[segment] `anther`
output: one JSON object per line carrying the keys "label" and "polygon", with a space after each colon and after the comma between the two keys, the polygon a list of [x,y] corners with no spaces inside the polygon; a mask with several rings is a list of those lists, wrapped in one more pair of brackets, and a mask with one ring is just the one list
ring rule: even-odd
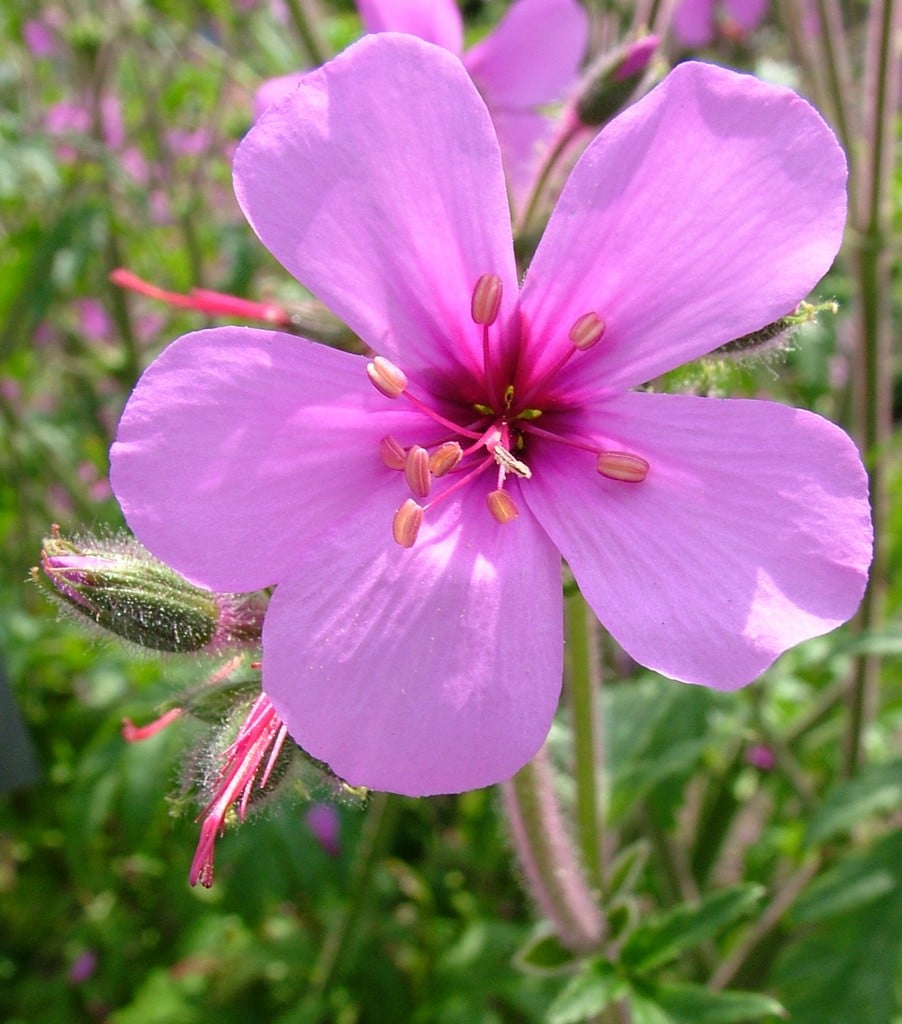
{"label": "anther", "polygon": [[394,470],[403,470],[406,465],[407,455],[406,451],[400,443],[391,435],[387,435],[380,440],[379,446],[381,458],[387,467]]}
{"label": "anther", "polygon": [[649,463],[639,456],[631,453],[618,451],[601,451],[598,456],[597,469],[602,476],[614,480],[632,483],[638,483],[645,480],[649,470]]}
{"label": "anther", "polygon": [[471,303],[471,315],[474,323],[490,327],[495,321],[499,312],[502,296],[502,283],[500,278],[493,274],[484,274],[479,278],[474,287]]}
{"label": "anther", "polygon": [[493,517],[501,524],[506,524],[517,518],[519,514],[516,504],[512,498],[506,491],[499,489],[491,492],[487,495],[487,505]]}
{"label": "anther", "polygon": [[441,477],[457,466],[462,458],[462,449],[459,443],[452,441],[440,445],[429,457],[428,466],[429,470],[434,477]]}
{"label": "anther", "polygon": [[570,330],[568,337],[577,350],[584,351],[594,346],[601,338],[605,330],[605,323],[595,312],[589,312],[576,320]]}
{"label": "anther", "polygon": [[404,469],[407,482],[412,493],[419,497],[427,497],[431,488],[431,479],[429,461],[429,455],[425,448],[414,444],[408,451]]}
{"label": "anther", "polygon": [[423,520],[424,511],[422,507],[411,498],[407,498],[396,511],[392,524],[392,534],[396,543],[405,548],[413,547]]}
{"label": "anther", "polygon": [[371,382],[378,391],[387,397],[393,399],[398,398],[406,389],[408,382],[407,378],[403,371],[388,360],[381,356],[376,356],[366,367],[367,373]]}

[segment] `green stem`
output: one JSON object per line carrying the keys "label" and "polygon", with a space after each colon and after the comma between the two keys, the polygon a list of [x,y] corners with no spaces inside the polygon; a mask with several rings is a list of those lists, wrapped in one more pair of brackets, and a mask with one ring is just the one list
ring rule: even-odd
{"label": "green stem", "polygon": [[518,241],[528,241],[528,230],[537,213],[540,204],[555,168],[571,145],[579,136],[587,131],[586,127],[580,123],[575,111],[567,108],[562,116],[564,126],[550,145],[539,169],[531,192],[515,224],[514,235]]}
{"label": "green stem", "polygon": [[822,55],[820,63],[826,72],[826,82],[829,93],[830,106],[838,136],[851,160],[854,140],[850,106],[854,96],[853,83],[841,10],[835,0],[816,0],[816,9],[820,25],[817,37],[821,45]]}
{"label": "green stem", "polygon": [[573,741],[576,796],[575,809],[577,844],[590,884],[603,891],[605,886],[602,851],[603,833],[601,798],[598,781],[603,762],[601,732],[600,698],[602,681],[602,672],[596,619],[580,593],[576,592],[567,601],[567,679]]}
{"label": "green stem", "polygon": [[364,909],[371,890],[370,883],[376,864],[387,846],[396,824],[401,806],[400,798],[378,792],[373,797],[367,812],[351,872],[343,911],[326,934],[318,958],[311,971],[309,987],[303,1003],[304,1010],[312,1011],[316,1009],[322,996],[327,992],[336,976],[354,928]]}
{"label": "green stem", "polygon": [[[761,967],[758,954],[773,938],[784,915],[819,870],[820,862],[818,858],[814,858],[791,875],[775,893],[771,901],[742,940],[721,962],[710,978],[709,987],[715,990],[722,990],[732,986],[748,967]],[[748,986],[749,982],[744,980],[743,985]]]}
{"label": "green stem", "polygon": [[288,11],[311,61],[314,65],[320,65],[326,62],[331,57],[314,26],[314,19],[307,10],[302,0],[285,0]]}
{"label": "green stem", "polygon": [[[869,35],[865,61],[869,76],[862,121],[862,142],[853,180],[853,214],[857,220],[856,246],[852,255],[852,270],[858,287],[857,326],[857,357],[854,363],[853,398],[856,432],[869,470],[875,543],[870,582],[856,622],[861,633],[879,629],[884,621],[887,591],[889,495],[886,462],[892,430],[892,261],[888,245],[892,219],[890,200],[893,177],[892,153],[900,58],[899,39],[902,5],[896,0],[875,0],[870,10]],[[843,771],[846,776],[854,774],[861,760],[863,733],[872,714],[881,672],[880,654],[862,652],[857,659],[847,695],[848,714],[843,751]]]}

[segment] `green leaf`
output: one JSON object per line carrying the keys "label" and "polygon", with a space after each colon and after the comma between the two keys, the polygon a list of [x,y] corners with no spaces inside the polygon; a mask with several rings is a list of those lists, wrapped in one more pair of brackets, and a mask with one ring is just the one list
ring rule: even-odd
{"label": "green leaf", "polygon": [[807,846],[815,846],[850,830],[853,826],[870,818],[895,811],[902,806],[902,759],[881,764],[866,765],[855,778],[843,782],[833,788],[812,815],[806,835]]}
{"label": "green leaf", "polygon": [[539,975],[554,975],[573,966],[575,959],[574,953],[562,945],[556,934],[550,931],[548,924],[543,924],[514,956],[514,962],[516,966],[527,973]]}
{"label": "green leaf", "polygon": [[571,979],[555,999],[548,1010],[548,1024],[576,1024],[589,1020],[626,993],[627,987],[623,979],[617,976],[611,964],[603,960],[596,960],[587,964],[583,972]]}
{"label": "green leaf", "polygon": [[647,916],[626,941],[621,952],[621,962],[633,972],[644,972],[675,958],[683,951],[711,938],[754,908],[763,894],[763,889],[756,885],[744,884],[709,894],[697,905],[681,905],[670,911]]}
{"label": "green leaf", "polygon": [[648,990],[651,999],[658,1004],[674,1024],[749,1024],[786,1018],[786,1013],[780,1003],[766,995],[748,992],[710,990],[704,986],[687,984],[657,985]]}
{"label": "green leaf", "polygon": [[793,1024],[823,1024],[834,1021],[858,1024],[892,1024],[898,1019],[899,1001],[896,992],[896,977],[902,945],[902,832],[895,831],[883,837],[868,850],[852,854],[810,887],[793,912],[793,923],[811,925],[783,955],[776,965],[772,980],[792,1017]]}
{"label": "green leaf", "polygon": [[702,687],[673,687],[668,680],[649,676],[627,686],[610,688],[605,694],[606,753],[612,776],[610,803],[610,819],[616,823],[626,817],[639,801],[647,801],[656,820],[663,825],[673,820],[681,802],[683,790],[709,742],[707,720],[719,697]]}

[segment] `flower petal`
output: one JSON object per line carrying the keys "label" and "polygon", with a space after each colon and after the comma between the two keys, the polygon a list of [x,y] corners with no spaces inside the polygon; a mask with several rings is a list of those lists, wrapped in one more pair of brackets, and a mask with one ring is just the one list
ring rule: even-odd
{"label": "flower petal", "polygon": [[366,37],[318,71],[308,75],[290,98],[267,111],[239,147],[235,162],[235,187],[241,206],[258,235],[283,265],[377,351],[410,373],[432,375],[481,366],[481,334],[469,315],[473,286],[483,273],[498,274],[504,288],[502,322],[514,307],[517,289],[507,198],[497,142],[485,106],[457,57],[411,36],[380,34]]}
{"label": "flower petal", "polygon": [[751,32],[763,21],[767,13],[768,0],[725,0],[724,4],[729,15],[739,28],[746,32]]}
{"label": "flower petal", "polygon": [[607,324],[604,342],[566,371],[574,388],[608,391],[638,384],[733,339],[761,328],[792,310],[826,272],[840,244],[845,216],[845,158],[829,128],[811,106],[788,90],[710,65],[691,62],[680,65],[654,90],[618,117],[593,141],[573,171],[537,251],[522,291],[522,308],[530,330],[533,380],[566,350],[568,330],[580,316],[595,311]]}
{"label": "flower petal", "polygon": [[590,605],[625,650],[642,664],[675,678],[725,689],[747,684],[792,645],[830,630],[852,616],[863,594],[871,555],[871,533],[866,476],[853,442],[838,427],[813,414],[768,402],[632,393],[599,404],[591,413],[573,414],[569,429],[608,448],[632,452],[649,461],[649,474],[641,485],[611,481],[596,475],[592,455],[545,441],[530,456],[534,475],[522,492],[532,510],[564,555]]}
{"label": "flower petal", "polygon": [[131,529],[154,554],[200,585],[223,591],[249,591],[278,582],[316,534],[365,507],[381,509],[387,532],[397,501],[397,477],[379,458],[379,439],[387,433],[408,436],[416,423],[422,436],[435,427],[418,412],[387,400],[368,383],[364,359],[283,334],[247,328],[220,328],[187,335],[169,346],[144,373],[125,409],[111,453],[111,483]]}
{"label": "flower petal", "polygon": [[300,71],[265,80],[256,91],[253,100],[252,117],[255,122],[274,103],[293,93],[308,71]]}
{"label": "flower petal", "polygon": [[407,33],[440,46],[459,56],[463,48],[463,23],[457,4],[452,0],[429,0],[428,4],[420,0],[358,0],[357,5],[365,30],[370,33],[387,32]]}
{"label": "flower petal", "polygon": [[521,0],[511,6],[493,31],[464,55],[464,63],[485,99],[494,123],[515,208],[522,206],[533,182],[542,150],[553,132],[553,120],[539,112],[539,108],[564,98],[574,86],[588,41],[588,23],[584,8],[574,0]]}
{"label": "flower petal", "polygon": [[680,0],[673,15],[672,26],[674,35],[685,47],[698,48],[708,45],[714,38],[714,0]]}
{"label": "flower petal", "polygon": [[528,512],[503,527],[491,518],[485,506],[485,488],[470,487],[461,502],[448,507],[440,519],[426,518],[414,548],[403,550],[390,539],[387,523],[364,517],[309,546],[291,578],[276,588],[265,621],[263,685],[296,742],[351,784],[414,796],[456,792],[492,784],[513,774],[536,753],[548,731],[559,696],[562,673],[562,616],[559,556]]}
{"label": "flower petal", "polygon": [[588,41],[588,22],[584,8],[574,0],[518,0],[508,10],[493,31],[464,55],[464,63],[485,98],[490,109],[527,110],[561,99],[575,83]]}

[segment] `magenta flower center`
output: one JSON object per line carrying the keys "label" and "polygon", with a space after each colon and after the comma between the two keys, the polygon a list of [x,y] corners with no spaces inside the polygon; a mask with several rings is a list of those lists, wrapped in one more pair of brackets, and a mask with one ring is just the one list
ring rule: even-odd
{"label": "magenta flower center", "polygon": [[605,324],[598,314],[590,311],[578,318],[568,331],[569,346],[554,365],[536,379],[520,383],[519,360],[506,355],[491,331],[496,322],[502,300],[502,282],[495,274],[485,274],[476,282],[471,299],[471,318],[482,331],[482,360],[477,387],[479,397],[474,402],[470,386],[462,386],[437,408],[438,402],[418,396],[411,390],[407,376],[399,367],[379,355],[366,365],[370,381],[380,393],[393,400],[403,397],[448,432],[440,441],[403,447],[391,434],[380,441],[380,455],[387,467],[403,473],[410,494],[396,511],[392,525],[394,540],[403,547],[412,547],[427,512],[486,473],[494,473],[497,486],[487,494],[487,510],[500,525],[518,518],[519,509],[506,484],[511,477],[528,480],[533,476],[528,460],[528,441],[531,435],[590,452],[596,457],[596,469],[603,477],[628,483],[641,483],[646,477],[650,466],[639,454],[605,449],[590,440],[554,429],[545,429],[539,422],[544,414],[561,410],[565,405],[553,386],[558,375],[572,358],[587,352],[602,340]]}

